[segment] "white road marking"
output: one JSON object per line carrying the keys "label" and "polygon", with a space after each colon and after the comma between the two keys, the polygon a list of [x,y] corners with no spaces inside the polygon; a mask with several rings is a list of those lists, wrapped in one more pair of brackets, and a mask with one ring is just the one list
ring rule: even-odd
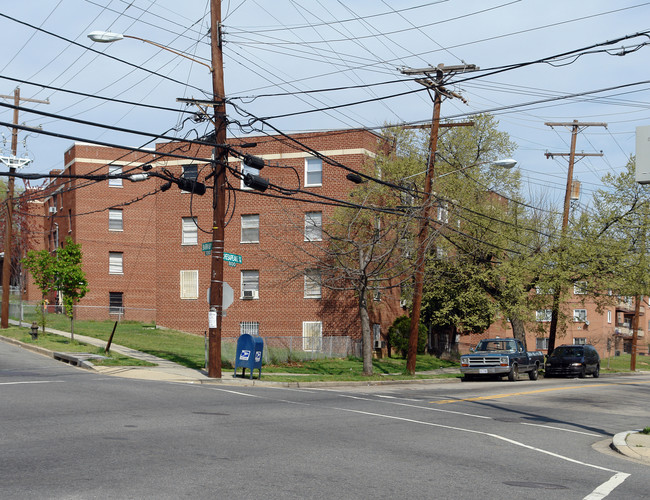
{"label": "white road marking", "polygon": [[392,396],[386,395],[378,395],[376,396],[380,398],[391,399],[397,399],[407,401],[416,402],[420,402],[423,400],[418,399],[404,398],[400,398]]}
{"label": "white road marking", "polygon": [[[444,413],[460,415],[475,418],[484,419],[488,419],[492,420],[492,417],[484,416],[461,412],[450,410],[446,410],[438,408],[434,408],[426,406],[413,405],[409,404],[391,401],[385,403],[401,406],[420,409],[428,411],[432,411]],[[352,399],[356,399],[360,400],[378,402],[376,399],[368,398],[364,398],[360,397],[341,394],[340,396]]]}
{"label": "white road marking", "polygon": [[65,381],[59,380],[48,380],[44,381],[30,381],[8,382],[1,382],[0,385],[10,385],[29,384],[37,384],[58,383],[62,383]]}
{"label": "white road marking", "polygon": [[630,476],[630,474],[619,472],[610,478],[609,480],[602,484],[597,488],[590,494],[583,499],[585,500],[600,500],[605,498],[618,486],[626,479]]}
{"label": "white road marking", "polygon": [[540,424],[527,423],[523,422],[520,424],[524,425],[535,426],[550,429],[557,430],[574,433],[590,436],[597,437],[603,437],[603,435],[574,430]]}

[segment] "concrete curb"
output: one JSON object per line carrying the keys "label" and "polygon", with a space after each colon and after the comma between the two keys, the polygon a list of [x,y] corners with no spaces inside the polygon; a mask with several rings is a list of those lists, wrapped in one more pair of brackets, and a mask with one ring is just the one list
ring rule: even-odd
{"label": "concrete curb", "polygon": [[[618,433],[613,438],[610,447],[615,451],[627,457],[650,466],[650,435],[641,434],[641,430],[632,430]],[[632,447],[630,444],[630,439],[633,443],[632,444],[636,443],[636,447]]]}

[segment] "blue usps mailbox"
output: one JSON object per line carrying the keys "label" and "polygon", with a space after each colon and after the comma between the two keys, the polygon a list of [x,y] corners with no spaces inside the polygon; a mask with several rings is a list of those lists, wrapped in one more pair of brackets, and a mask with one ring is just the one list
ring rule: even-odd
{"label": "blue usps mailbox", "polygon": [[250,379],[253,378],[253,369],[259,369],[259,377],[261,380],[261,375],[263,348],[263,339],[260,337],[247,334],[242,334],[237,340],[234,375],[237,376],[237,371],[238,367],[243,367],[242,376],[245,376],[246,367],[250,369]]}

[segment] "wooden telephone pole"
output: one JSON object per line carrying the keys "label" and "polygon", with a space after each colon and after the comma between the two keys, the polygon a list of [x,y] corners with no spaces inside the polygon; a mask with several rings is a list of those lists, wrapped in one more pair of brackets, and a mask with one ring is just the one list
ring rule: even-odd
{"label": "wooden telephone pole", "polygon": [[406,369],[409,374],[414,375],[417,351],[417,347],[426,257],[426,242],[428,234],[430,207],[430,199],[434,174],[435,159],[437,147],[440,123],[440,110],[443,96],[449,98],[462,98],[458,95],[444,88],[445,75],[450,76],[456,73],[478,70],[479,68],[474,65],[466,65],[446,66],[440,64],[436,67],[417,69],[401,69],[402,74],[415,75],[422,74],[428,78],[416,80],[434,92],[434,106],[430,137],[430,144],[423,199],[423,207],[417,242],[413,298],[407,355],[407,362]]}
{"label": "wooden telephone pole", "polygon": [[[547,159],[556,156],[568,156],[569,160],[566,189],[565,193],[562,225],[561,230],[561,246],[565,245],[564,238],[568,224],[571,196],[571,191],[573,180],[573,173],[576,156],[584,157],[591,156],[602,156],[602,153],[575,153],[578,132],[585,128],[592,126],[598,126],[607,127],[607,123],[581,122],[575,120],[572,122],[565,123],[561,122],[547,122],[544,124],[551,127],[560,126],[566,126],[571,127],[572,133],[571,144],[569,153],[545,153]],[[562,288],[558,287],[554,290],[553,297],[552,312],[549,330],[549,338],[547,350],[547,354],[551,354],[555,347],[556,336],[561,298]]]}
{"label": "wooden telephone pole", "polygon": [[[11,260],[13,220],[13,205],[15,177],[10,175],[8,181],[8,187],[6,205],[5,232],[4,237],[4,256],[2,268],[2,302],[1,309],[0,328],[5,329],[9,327],[9,311],[11,275]],[[49,101],[40,100],[20,97],[20,90],[17,86],[13,96],[0,95],[1,98],[14,100],[14,106],[13,121],[14,125],[18,125],[19,117],[19,106],[21,101],[31,102],[45,104],[49,104]],[[12,157],[8,163],[11,174],[15,173],[17,165],[23,166],[28,160],[21,161],[16,157],[17,153],[17,142],[18,130],[15,126],[12,130]]]}

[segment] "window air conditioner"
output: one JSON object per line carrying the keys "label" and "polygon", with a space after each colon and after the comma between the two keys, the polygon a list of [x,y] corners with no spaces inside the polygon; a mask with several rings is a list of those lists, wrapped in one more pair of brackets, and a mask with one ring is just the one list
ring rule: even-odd
{"label": "window air conditioner", "polygon": [[56,214],[57,212],[57,208],[53,206],[51,207],[49,207],[49,213],[52,214]]}
{"label": "window air conditioner", "polygon": [[374,343],[374,348],[383,348],[385,344],[384,341],[379,340],[375,340]]}
{"label": "window air conditioner", "polygon": [[401,302],[399,303],[401,308],[406,308],[407,306],[407,301],[403,299],[399,301]]}
{"label": "window air conditioner", "polygon": [[258,293],[257,290],[244,290],[243,293],[243,299],[254,299],[258,297]]}

